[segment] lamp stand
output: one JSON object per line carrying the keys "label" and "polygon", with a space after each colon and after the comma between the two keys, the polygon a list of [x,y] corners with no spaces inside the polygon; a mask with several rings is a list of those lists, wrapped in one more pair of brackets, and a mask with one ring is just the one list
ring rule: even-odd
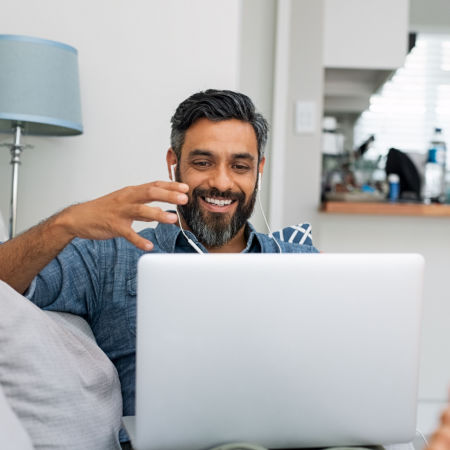
{"label": "lamp stand", "polygon": [[14,133],[15,137],[13,143],[10,148],[12,171],[11,197],[10,210],[9,235],[10,240],[15,237],[16,231],[17,200],[18,186],[18,175],[19,165],[21,164],[20,157],[23,147],[20,142],[22,133],[22,126],[18,124],[15,126]]}

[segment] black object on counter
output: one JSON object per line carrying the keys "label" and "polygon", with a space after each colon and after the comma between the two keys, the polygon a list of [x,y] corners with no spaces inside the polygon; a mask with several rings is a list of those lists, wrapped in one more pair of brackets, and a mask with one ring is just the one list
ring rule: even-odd
{"label": "black object on counter", "polygon": [[390,148],[387,158],[385,170],[387,175],[395,173],[399,175],[400,179],[400,197],[404,199],[416,200],[420,200],[421,196],[421,181],[419,173],[415,165],[406,153],[394,148]]}

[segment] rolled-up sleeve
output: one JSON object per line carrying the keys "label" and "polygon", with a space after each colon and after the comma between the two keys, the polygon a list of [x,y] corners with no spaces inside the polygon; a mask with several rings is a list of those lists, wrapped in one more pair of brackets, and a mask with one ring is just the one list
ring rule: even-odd
{"label": "rolled-up sleeve", "polygon": [[33,298],[34,292],[36,288],[36,285],[37,275],[32,281],[30,285],[26,291],[24,292],[23,296],[30,300]]}
{"label": "rolled-up sleeve", "polygon": [[100,295],[100,278],[101,244],[97,241],[75,239],[35,277],[25,295],[29,299],[38,306],[45,310],[60,311],[79,315],[87,318],[93,311]]}

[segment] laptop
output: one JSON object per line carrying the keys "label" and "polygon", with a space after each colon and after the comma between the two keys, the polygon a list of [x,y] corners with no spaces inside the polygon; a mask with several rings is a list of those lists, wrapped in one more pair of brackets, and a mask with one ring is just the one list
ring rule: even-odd
{"label": "laptop", "polygon": [[138,263],[137,357],[136,417],[124,419],[135,449],[200,450],[234,442],[251,442],[270,449],[362,445],[409,442],[415,437],[418,378],[419,345],[424,266],[423,256],[414,254],[182,254],[147,254]]}

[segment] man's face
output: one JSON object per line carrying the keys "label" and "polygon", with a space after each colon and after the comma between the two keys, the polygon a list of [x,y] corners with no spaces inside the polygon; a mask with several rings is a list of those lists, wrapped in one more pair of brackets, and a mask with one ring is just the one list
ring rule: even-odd
{"label": "man's face", "polygon": [[[202,243],[208,247],[221,247],[232,239],[245,225],[252,212],[255,203],[258,166],[257,140],[253,127],[248,123],[234,119],[216,122],[201,118],[187,130],[181,153],[181,158],[176,167],[177,180],[189,185],[189,203],[179,208],[187,225]],[[263,170],[264,160],[261,160],[259,170]]]}

